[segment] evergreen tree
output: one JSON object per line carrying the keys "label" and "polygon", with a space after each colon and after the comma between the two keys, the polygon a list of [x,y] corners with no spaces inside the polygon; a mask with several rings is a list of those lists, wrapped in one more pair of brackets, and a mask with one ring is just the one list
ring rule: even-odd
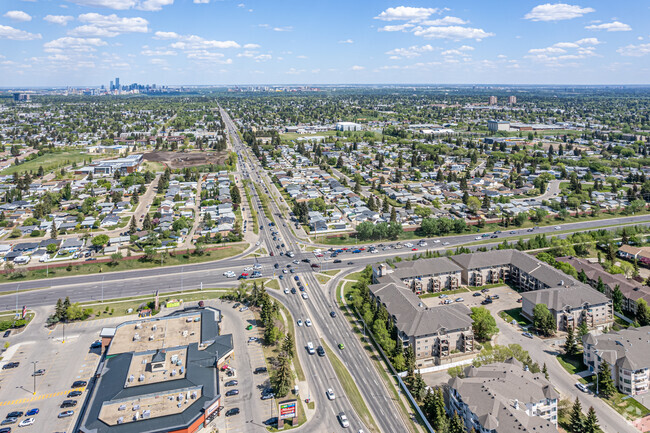
{"label": "evergreen tree", "polygon": [[287,334],[284,339],[282,344],[281,351],[285,353],[289,358],[293,358],[294,354],[294,343],[293,339],[290,334]]}
{"label": "evergreen tree", "polygon": [[583,321],[579,324],[578,329],[578,336],[581,338],[589,332],[589,329],[586,323],[586,321]]}
{"label": "evergreen tree", "polygon": [[581,407],[581,404],[577,396],[573,405],[571,411],[569,423],[569,428],[570,432],[575,433],[582,433],[584,425],[584,418]]}
{"label": "evergreen tree", "polygon": [[623,295],[618,284],[615,287],[614,291],[612,293],[612,301],[613,307],[616,312],[622,312],[623,299]]}
{"label": "evergreen tree", "polygon": [[567,336],[565,342],[565,353],[570,356],[575,355],[577,352],[577,345],[575,339],[573,326],[569,326],[567,330]]}
{"label": "evergreen tree", "polygon": [[547,380],[549,380],[549,374],[547,368],[546,363],[543,364],[542,372]]}
{"label": "evergreen tree", "polygon": [[639,322],[640,326],[647,326],[650,322],[650,311],[648,310],[648,306],[646,301],[640,298],[637,302],[636,321]]}
{"label": "evergreen tree", "polygon": [[391,222],[395,222],[397,221],[397,217],[395,207],[391,207],[391,213],[390,220]]}
{"label": "evergreen tree", "polygon": [[594,409],[591,405],[588,411],[587,416],[584,422],[584,433],[597,433],[601,430],[598,424],[598,420]]}
{"label": "evergreen tree", "polygon": [[456,412],[455,411],[450,423],[448,432],[451,433],[465,433],[465,428],[464,423],[462,419],[458,414],[459,413]]}
{"label": "evergreen tree", "polygon": [[615,394],[616,390],[611,374],[611,371],[608,363],[603,360],[599,365],[598,372],[598,393],[605,398],[608,398]]}
{"label": "evergreen tree", "polygon": [[143,229],[147,231],[152,229],[153,228],[153,224],[149,213],[147,213],[143,221]]}

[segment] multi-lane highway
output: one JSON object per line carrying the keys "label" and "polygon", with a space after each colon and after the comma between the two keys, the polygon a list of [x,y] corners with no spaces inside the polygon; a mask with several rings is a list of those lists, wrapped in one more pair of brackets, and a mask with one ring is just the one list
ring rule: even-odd
{"label": "multi-lane highway", "polygon": [[[317,347],[322,339],[340,358],[354,378],[365,401],[381,430],[385,432],[404,432],[412,429],[402,418],[384,383],[342,316],[331,317],[330,312],[336,309],[335,284],[323,286],[316,280],[311,265],[301,260],[308,259],[330,269],[355,270],[390,257],[414,255],[428,249],[454,249],[458,246],[476,242],[476,234],[467,234],[426,240],[427,245],[414,252],[408,247],[396,248],[397,242],[385,242],[376,247],[376,254],[344,252],[338,255],[339,264],[329,257],[316,258],[313,253],[301,251],[306,242],[297,240],[274,199],[269,201],[272,220],[264,213],[257,190],[250,187],[253,205],[258,210],[260,230],[259,237],[260,246],[275,254],[256,259],[244,258],[245,254],[219,261],[178,266],[0,284],[0,310],[10,310],[17,307],[53,306],[58,298],[69,296],[73,302],[116,298],[120,297],[184,290],[195,290],[201,287],[232,287],[238,282],[223,275],[225,271],[233,271],[238,275],[255,262],[259,263],[263,277],[284,276],[280,283],[282,288],[299,288],[293,276],[298,276],[309,297],[305,299],[298,295],[270,290],[270,294],[284,304],[295,320],[310,318],[313,327],[296,327],[296,348],[309,385],[308,395],[317,402],[311,431],[333,431],[339,428],[336,414],[342,410],[346,413],[354,430],[371,430],[356,413],[345,395],[328,358],[308,354],[305,349],[309,341]],[[644,215],[566,224],[561,225],[562,235],[553,227],[541,227],[529,232],[525,230],[505,231],[481,246],[491,247],[501,242],[542,233],[564,237],[576,231],[592,230],[600,227],[613,229],[625,224],[650,224],[650,216]],[[242,142],[229,115],[221,110],[234,149],[238,155],[239,174],[259,186],[261,193],[271,195],[272,182]],[[328,401],[325,396],[326,388],[333,388],[338,397],[333,401]],[[293,269],[295,273],[282,273],[284,269]],[[337,349],[338,343],[344,343],[345,349]],[[289,252],[295,253],[295,257],[288,257]]]}

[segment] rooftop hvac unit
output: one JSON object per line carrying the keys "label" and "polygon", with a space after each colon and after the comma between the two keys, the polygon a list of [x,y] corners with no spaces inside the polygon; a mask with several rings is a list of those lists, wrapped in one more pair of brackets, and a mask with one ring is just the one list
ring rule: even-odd
{"label": "rooftop hvac unit", "polygon": [[149,337],[149,341],[153,341],[155,337],[153,336],[155,335],[150,335]]}
{"label": "rooftop hvac unit", "polygon": [[190,398],[190,391],[187,391],[186,398],[186,400],[189,400]]}
{"label": "rooftop hvac unit", "polygon": [[139,417],[139,412],[136,411],[136,412],[133,418],[134,421],[137,421]]}
{"label": "rooftop hvac unit", "polygon": [[175,354],[171,356],[171,363],[174,364],[176,363],[178,359],[178,356],[179,355]]}
{"label": "rooftop hvac unit", "polygon": [[184,337],[187,337],[188,333],[187,329],[186,331],[185,329],[182,333],[183,338]]}
{"label": "rooftop hvac unit", "polygon": [[181,375],[184,374],[184,367],[181,367],[180,369],[180,373]]}
{"label": "rooftop hvac unit", "polygon": [[181,366],[183,364],[183,360],[182,359],[178,359],[175,364],[178,366]]}
{"label": "rooftop hvac unit", "polygon": [[126,405],[120,405],[118,409],[118,411],[122,411],[126,410]]}
{"label": "rooftop hvac unit", "polygon": [[171,377],[173,377],[177,374],[176,371],[177,370],[172,370],[170,374]]}
{"label": "rooftop hvac unit", "polygon": [[128,379],[128,382],[133,382],[134,380],[134,375],[130,375]]}
{"label": "rooftop hvac unit", "polygon": [[193,318],[189,317],[186,319],[187,324],[188,323],[193,322]]}
{"label": "rooftop hvac unit", "polygon": [[146,419],[150,418],[151,414],[151,411],[150,410],[146,410],[144,411],[143,412],[142,416],[145,420]]}
{"label": "rooftop hvac unit", "polygon": [[117,420],[117,424],[120,425],[118,424],[123,424],[124,420],[123,417],[119,417]]}
{"label": "rooftop hvac unit", "polygon": [[178,401],[182,401],[183,399],[183,395],[182,393],[178,395],[177,398]]}
{"label": "rooftop hvac unit", "polygon": [[139,382],[143,382],[145,379],[144,373],[143,375],[142,373],[139,377]]}
{"label": "rooftop hvac unit", "polygon": [[157,325],[155,323],[152,327],[152,330],[156,331],[155,330],[157,329]]}
{"label": "rooftop hvac unit", "polygon": [[138,404],[137,404],[133,406],[132,410],[135,411],[140,409],[140,405]]}
{"label": "rooftop hvac unit", "polygon": [[137,324],[136,322],[135,329],[140,329],[142,328],[142,324],[138,322]]}
{"label": "rooftop hvac unit", "polygon": [[196,399],[197,397],[197,392],[195,391],[193,391],[191,395],[192,399]]}
{"label": "rooftop hvac unit", "polygon": [[200,317],[196,317],[194,320],[194,322],[199,322],[200,321]]}
{"label": "rooftop hvac unit", "polygon": [[147,364],[147,359],[143,358],[141,362],[142,365]]}
{"label": "rooftop hvac unit", "polygon": [[139,341],[140,339],[140,338],[139,334],[135,333],[137,334],[134,334],[133,339],[133,341]]}
{"label": "rooftop hvac unit", "polygon": [[182,407],[182,403],[180,401],[177,405],[178,408],[181,408]]}

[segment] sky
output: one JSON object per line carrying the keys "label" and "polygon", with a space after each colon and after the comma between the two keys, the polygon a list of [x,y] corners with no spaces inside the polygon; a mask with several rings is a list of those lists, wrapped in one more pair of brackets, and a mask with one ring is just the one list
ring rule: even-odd
{"label": "sky", "polygon": [[650,16],[650,3],[646,0],[600,0],[547,3],[542,0],[458,0],[452,1],[310,0],[0,0],[0,87],[37,86],[100,86],[119,76],[121,84],[196,85],[270,84],[650,84],[650,31],[647,26]]}

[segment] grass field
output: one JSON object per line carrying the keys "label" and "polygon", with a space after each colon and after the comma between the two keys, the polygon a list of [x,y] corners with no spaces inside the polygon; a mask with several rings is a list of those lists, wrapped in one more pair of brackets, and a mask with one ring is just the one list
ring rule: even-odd
{"label": "grass field", "polygon": [[159,162],[145,161],[142,165],[143,172],[144,171],[161,172],[165,170],[165,165]]}
{"label": "grass field", "polygon": [[578,373],[587,369],[583,362],[583,354],[579,353],[571,356],[564,354],[557,356],[558,361],[566,371],[572,374]]}
{"label": "grass field", "polygon": [[[119,271],[151,268],[160,267],[160,259],[158,258],[152,261],[126,260],[120,261],[114,266],[107,263],[95,264],[76,264],[72,266],[70,271],[63,267],[50,269],[44,269],[24,272],[24,276],[20,276],[17,272],[11,275],[4,274],[0,275],[0,282],[16,282],[66,276],[94,274]],[[186,257],[184,253],[178,252],[174,256],[166,255],[163,260],[163,266],[185,265],[223,259],[234,256],[243,252],[249,245],[244,243],[225,247],[224,249],[206,252],[203,256],[191,256]]]}
{"label": "grass field", "polygon": [[499,317],[500,317],[507,322],[511,324],[514,319],[519,325],[525,326],[531,323],[521,314],[521,308],[515,308],[513,309],[507,310],[499,312]]}
{"label": "grass field", "polygon": [[358,415],[371,432],[378,432],[380,431],[373,418],[357,386],[347,368],[339,358],[332,351],[322,338],[321,343],[325,350],[329,359],[342,386],[354,409]]}
{"label": "grass field", "polygon": [[[47,153],[32,160],[21,164],[17,166],[13,165],[0,172],[0,174],[6,175],[10,175],[16,172],[23,172],[30,171],[37,172],[41,165],[46,173],[53,170],[70,165],[74,162],[78,165],[83,164],[84,159],[90,159],[92,156],[79,150],[80,151],[71,151],[56,153]],[[102,156],[101,160],[105,158],[109,156]],[[101,159],[96,157],[92,159]]]}

